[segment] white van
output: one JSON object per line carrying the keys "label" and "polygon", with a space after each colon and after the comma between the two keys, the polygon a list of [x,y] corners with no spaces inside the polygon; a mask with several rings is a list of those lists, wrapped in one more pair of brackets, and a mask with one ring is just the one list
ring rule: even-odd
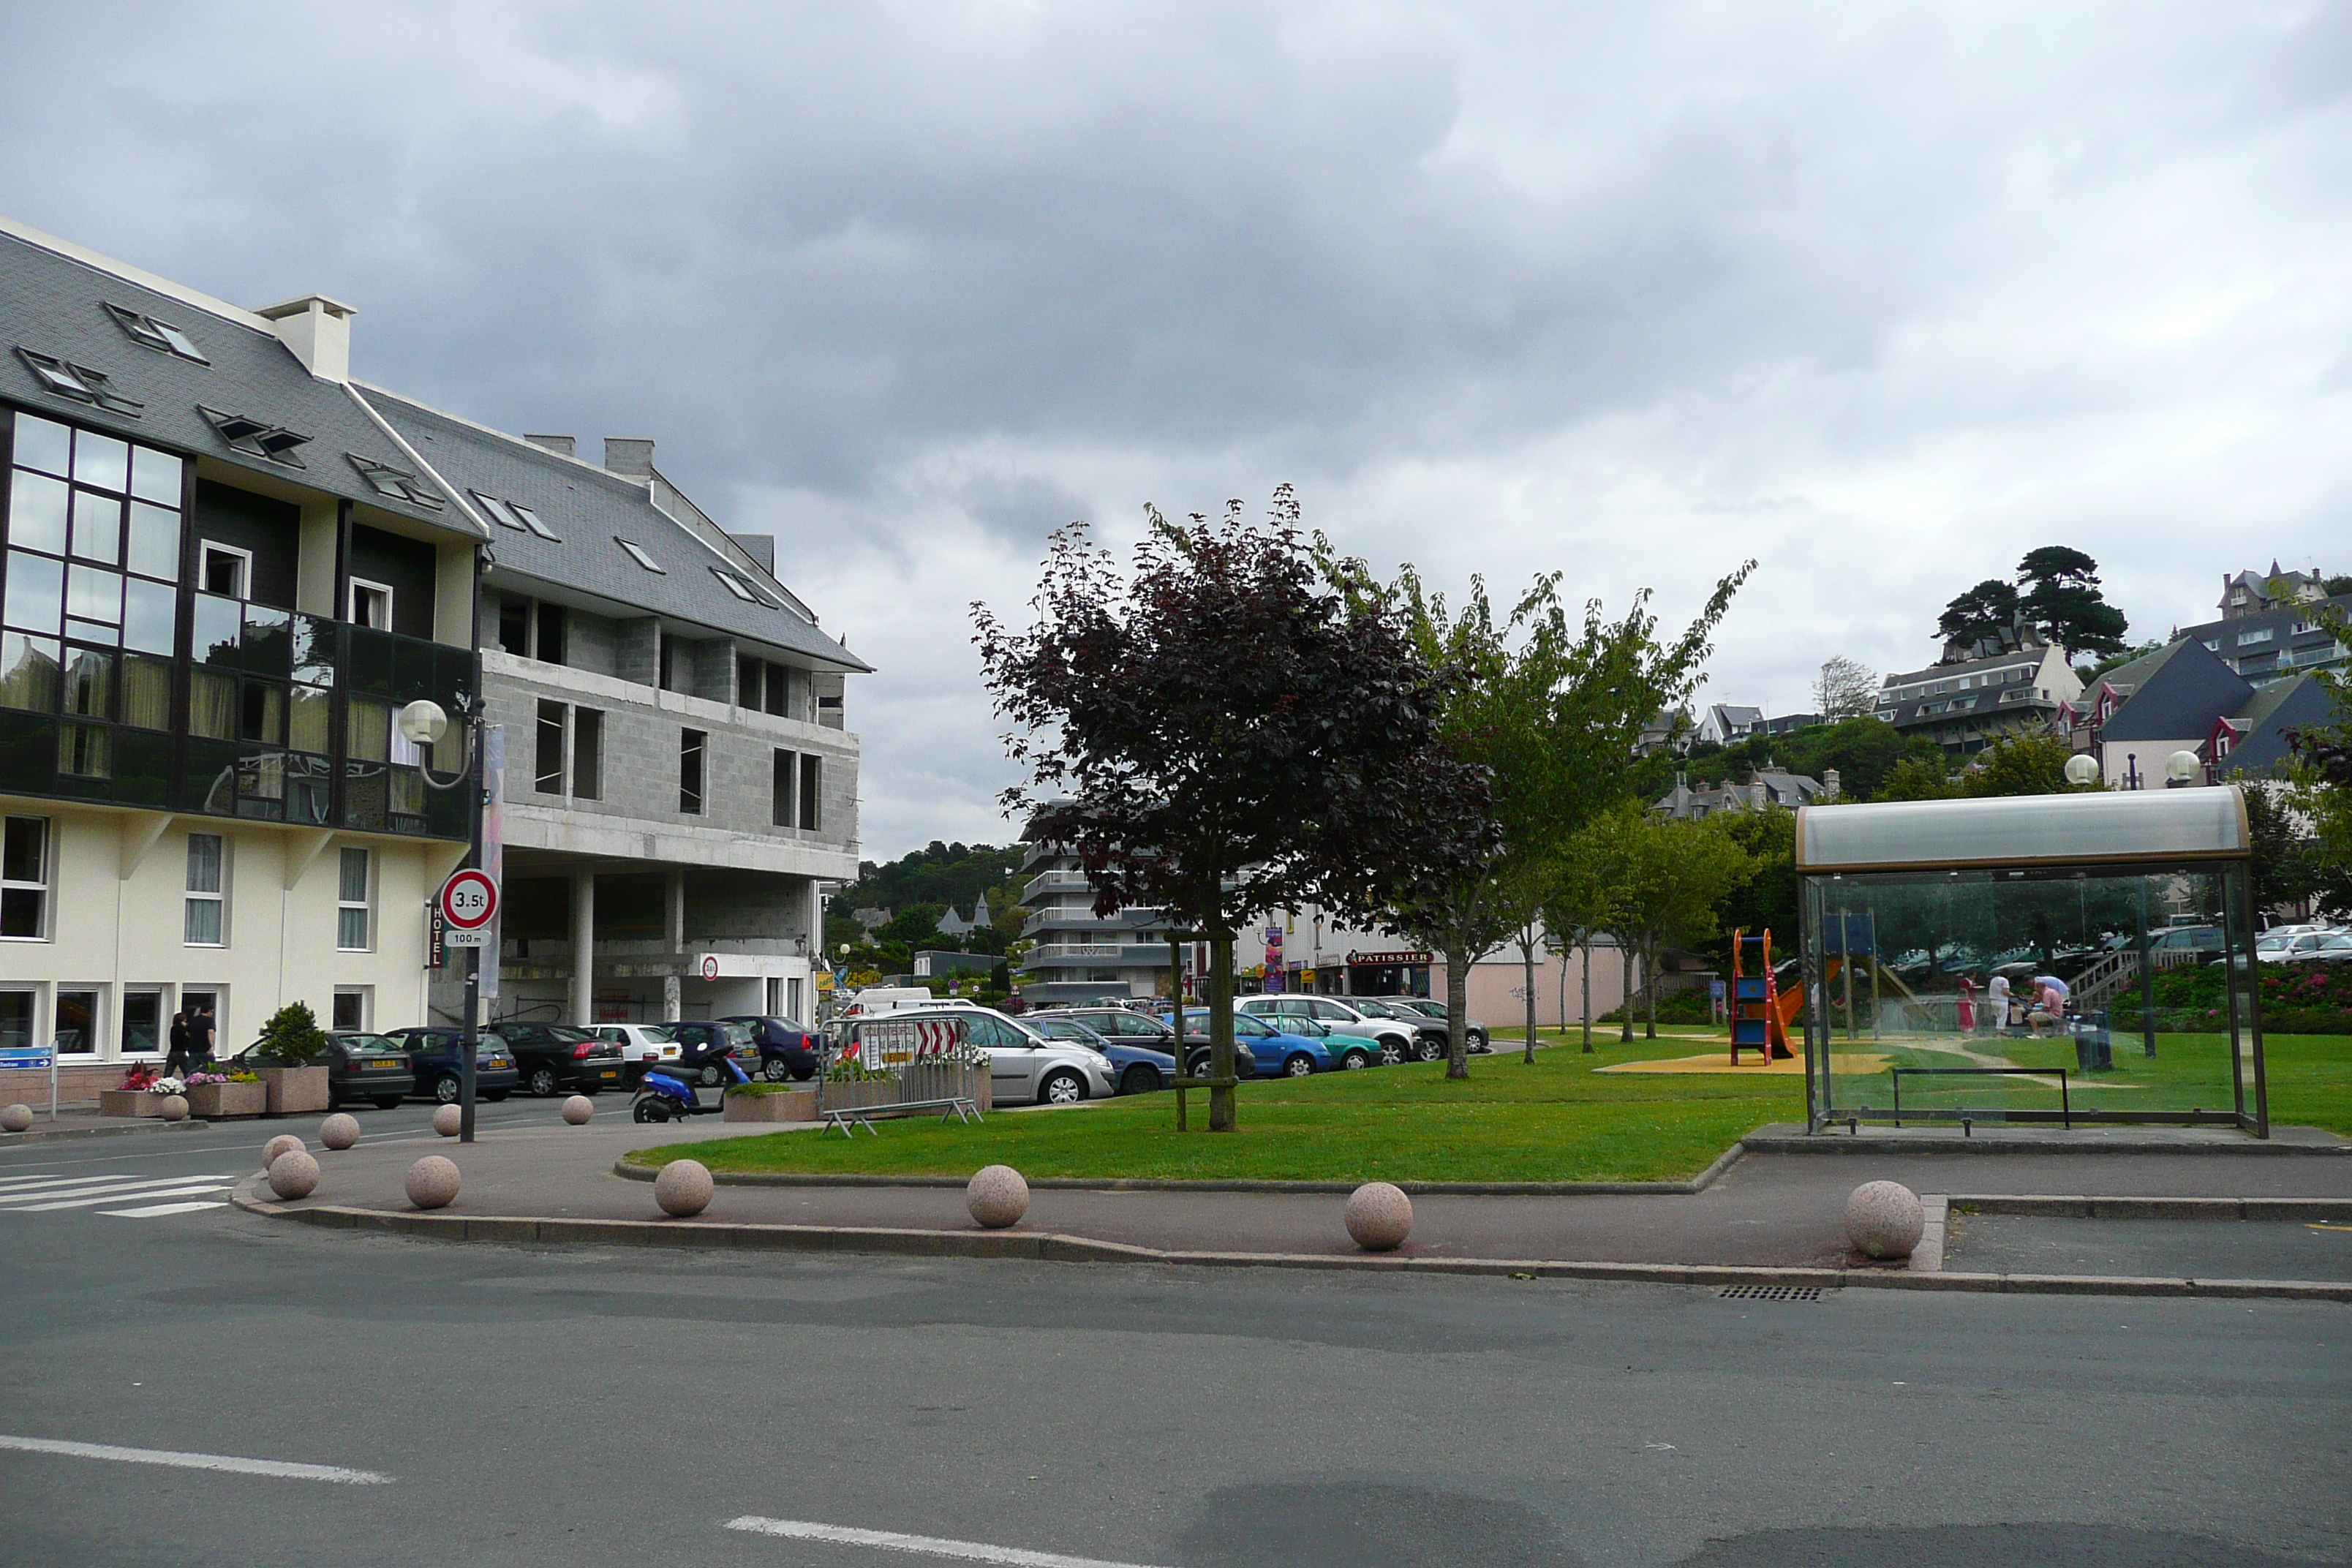
{"label": "white van", "polygon": [[841,1013],[841,1016],[871,1016],[913,1006],[930,1005],[936,1000],[927,987],[869,987],[856,993]]}

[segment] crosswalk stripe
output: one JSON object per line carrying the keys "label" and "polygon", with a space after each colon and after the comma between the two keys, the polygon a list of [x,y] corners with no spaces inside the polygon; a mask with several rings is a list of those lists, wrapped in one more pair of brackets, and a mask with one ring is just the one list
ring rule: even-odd
{"label": "crosswalk stripe", "polygon": [[163,1184],[182,1184],[193,1182],[236,1182],[240,1174],[215,1173],[168,1176],[149,1174],[83,1179],[0,1194],[0,1208],[19,1208],[47,1200],[71,1196],[105,1195]]}
{"label": "crosswalk stripe", "polygon": [[184,1184],[109,1193],[92,1196],[83,1196],[53,1203],[16,1206],[11,1212],[25,1214],[51,1212],[79,1208],[93,1208],[104,1204],[150,1199],[174,1198],[199,1194],[228,1190],[228,1184],[215,1182],[193,1185]]}
{"label": "crosswalk stripe", "polygon": [[226,1206],[225,1202],[216,1199],[159,1204],[137,1208],[98,1211],[102,1215],[113,1217],[132,1217],[139,1218],[158,1217]]}

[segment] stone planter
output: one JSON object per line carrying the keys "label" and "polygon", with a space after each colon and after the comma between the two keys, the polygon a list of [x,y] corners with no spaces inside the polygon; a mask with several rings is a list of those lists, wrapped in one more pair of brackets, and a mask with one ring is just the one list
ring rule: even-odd
{"label": "stone planter", "polygon": [[263,1082],[191,1085],[184,1092],[193,1116],[205,1120],[263,1115],[268,1107],[268,1088]]}
{"label": "stone planter", "polygon": [[812,1089],[756,1095],[730,1092],[725,1099],[722,1121],[729,1122],[803,1122],[815,1121],[815,1091]]}
{"label": "stone planter", "polygon": [[159,1118],[164,1097],[143,1090],[118,1089],[100,1090],[100,1113],[106,1116]]}
{"label": "stone planter", "polygon": [[266,1110],[270,1116],[325,1110],[330,1108],[329,1069],[325,1067],[263,1068],[257,1072],[266,1091]]}

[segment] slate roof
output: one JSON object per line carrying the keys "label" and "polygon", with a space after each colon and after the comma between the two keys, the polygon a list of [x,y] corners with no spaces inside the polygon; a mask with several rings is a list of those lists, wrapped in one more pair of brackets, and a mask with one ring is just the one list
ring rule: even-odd
{"label": "slate roof", "polygon": [[2252,693],[2252,688],[2199,641],[2184,637],[2101,679],[2119,688],[2130,683],[2135,688],[2099,731],[2101,742],[2168,740],[2202,737],[2219,716],[2237,712]]}
{"label": "slate roof", "polygon": [[[435,509],[382,494],[363,479],[347,454],[411,473],[415,465],[344,384],[313,376],[262,318],[237,308],[103,260],[62,241],[0,219],[0,397],[146,442],[293,482],[468,536],[483,531],[472,517],[454,505]],[[122,397],[143,405],[135,414],[97,406],[48,391],[15,350],[20,348],[100,371]],[[299,468],[235,449],[199,412],[199,405],[262,421],[310,437],[294,450]],[[173,324],[211,362],[201,364],[134,339],[105,308],[109,303]]]}
{"label": "slate roof", "polygon": [[2225,771],[2241,770],[2254,775],[2267,774],[2274,764],[2292,754],[2286,737],[2287,731],[2315,728],[2345,721],[2336,711],[2335,698],[2314,676],[2306,675],[2291,681],[2282,680],[2256,689],[2235,717],[2242,726],[2240,738],[2222,764]]}
{"label": "slate roof", "polygon": [[[785,605],[797,602],[747,557],[731,558],[654,505],[650,486],[363,384],[359,394],[397,430],[448,489],[463,492],[468,508],[478,507],[475,492],[530,507],[558,538],[553,542],[507,526],[491,527],[492,584],[506,574],[576,590],[655,615],[692,623],[845,670],[865,672],[869,667],[809,619]],[[723,584],[713,567],[731,573],[772,602],[755,605],[740,600]],[[655,574],[635,563],[615,541],[629,539],[665,569]]]}
{"label": "slate roof", "polygon": [[[1885,676],[1873,711],[1879,718],[1898,728],[1969,723],[2012,715],[2050,713],[2057,710],[2057,699],[2041,696],[2042,689],[2029,680],[1993,685],[1973,685],[1976,677],[2026,665],[2039,672],[2047,657],[2047,647],[2017,649],[1957,663],[1934,665],[1918,671]],[[1953,682],[1953,689],[1889,702],[1885,694],[1905,686],[1941,681]],[[1973,681],[1969,690],[1958,690],[1957,681],[1965,676]]]}

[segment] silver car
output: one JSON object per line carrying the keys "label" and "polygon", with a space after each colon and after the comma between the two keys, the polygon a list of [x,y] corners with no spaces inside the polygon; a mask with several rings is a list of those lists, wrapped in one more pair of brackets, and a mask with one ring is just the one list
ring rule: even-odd
{"label": "silver car", "polygon": [[1049,1039],[1013,1018],[992,1009],[967,1006],[902,1009],[892,1016],[944,1016],[965,1020],[964,1041],[985,1051],[991,1059],[992,1102],[999,1106],[1030,1103],[1065,1105],[1115,1094],[1111,1063],[1098,1051],[1076,1042]]}
{"label": "silver car", "polygon": [[1342,999],[1306,994],[1276,994],[1245,997],[1237,1004],[1237,1009],[1276,1023],[1284,1016],[1314,1019],[1334,1035],[1356,1036],[1377,1041],[1381,1063],[1391,1064],[1410,1059],[1433,1061],[1444,1054],[1444,1047],[1414,1025],[1389,1016],[1375,1016]]}

